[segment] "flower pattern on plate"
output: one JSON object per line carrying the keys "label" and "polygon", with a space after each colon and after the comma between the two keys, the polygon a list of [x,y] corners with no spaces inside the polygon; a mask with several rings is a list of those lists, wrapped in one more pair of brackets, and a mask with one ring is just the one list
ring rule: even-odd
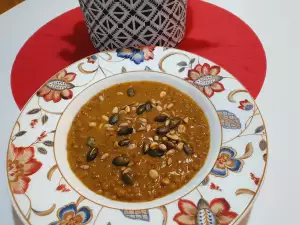
{"label": "flower pattern on plate", "polygon": [[56,74],[49,80],[47,82],[43,87],[38,90],[37,95],[37,96],[42,97],[43,97],[46,102],[52,101],[55,103],[59,102],[62,99],[70,99],[73,97],[73,93],[71,89],[75,87],[72,83],[69,83],[75,79],[76,75],[75,73],[68,73],[65,69],[63,70],[62,70]]}
{"label": "flower pattern on plate", "polygon": [[88,207],[84,206],[78,209],[75,203],[71,203],[67,205],[66,205],[59,209],[57,213],[58,221],[50,223],[49,225],[83,225],[88,224],[91,220],[93,216],[91,209]]}
{"label": "flower pattern on plate", "polygon": [[[99,211],[94,223],[105,223],[112,219],[118,223],[123,223],[131,219],[137,224],[148,223],[156,223],[167,225],[177,223],[183,225],[195,224],[200,225],[233,225],[240,221],[248,207],[252,203],[254,198],[241,199],[240,195],[246,195],[255,196],[260,188],[264,176],[268,152],[267,136],[261,115],[254,101],[250,101],[251,97],[249,93],[234,77],[224,70],[217,66],[205,59],[190,53],[175,49],[166,49],[151,46],[145,47],[122,49],[105,52],[105,57],[95,54],[77,62],[53,76],[26,105],[15,125],[10,141],[7,163],[7,175],[11,193],[18,212],[25,224],[39,225],[40,221],[52,225],[89,225],[93,219],[93,212]],[[196,206],[192,201],[182,200],[178,211],[176,201],[166,205],[160,205],[154,209],[118,210],[111,209],[82,195],[78,198],[72,186],[68,184],[59,170],[58,165],[54,163],[53,152],[55,128],[61,114],[71,101],[65,101],[66,104],[52,104],[65,99],[71,99],[74,91],[77,95],[84,90],[83,86],[91,85],[106,77],[128,71],[139,72],[144,68],[148,72],[159,72],[163,76],[177,70],[180,65],[177,76],[186,80],[203,92],[210,100],[217,110],[222,127],[223,136],[222,145],[231,146],[233,141],[238,153],[231,147],[222,147],[218,159],[210,173],[206,175],[206,180],[185,197],[191,199],[197,198],[214,200],[201,207]],[[46,206],[40,206],[38,202],[40,192],[35,190],[48,190],[44,198]],[[153,211],[161,211],[162,217],[154,217]],[[84,200],[86,205],[80,209],[78,205]],[[28,145],[28,141],[33,143],[28,147],[15,147]],[[233,172],[240,172],[235,176],[228,176]],[[226,92],[222,82],[226,79]],[[242,148],[245,148],[245,153],[240,156]],[[247,170],[242,167],[247,161]],[[187,78],[183,74],[189,69]],[[233,212],[228,202],[235,208]],[[46,101],[39,105],[42,98]],[[76,86],[72,83],[76,77]],[[137,66],[143,62],[145,66]],[[217,92],[217,97],[211,98]],[[251,160],[245,161],[249,156]],[[58,219],[55,219],[55,211]]]}
{"label": "flower pattern on plate", "polygon": [[95,55],[90,55],[92,56],[88,56],[87,59],[88,61],[86,62],[94,64],[96,62],[97,58],[97,56]]}
{"label": "flower pattern on plate", "polygon": [[212,97],[214,94],[214,92],[221,92],[225,90],[224,86],[220,82],[223,78],[223,77],[219,75],[219,74],[221,70],[219,66],[210,66],[209,64],[205,63],[203,65],[199,64],[196,65],[194,69],[190,69],[188,72],[188,78],[186,78],[187,81],[191,83],[200,90],[208,97]]}
{"label": "flower pattern on plate", "polygon": [[29,182],[32,180],[28,177],[35,173],[42,167],[42,163],[38,161],[34,158],[34,148],[32,147],[17,147],[13,144],[10,144],[9,150],[8,153],[8,160],[7,165],[8,177],[11,189],[13,193],[18,194],[24,194],[27,190],[29,186]]}
{"label": "flower pattern on plate", "polygon": [[155,46],[142,46],[144,47],[126,48],[117,49],[117,56],[122,58],[129,59],[135,63],[135,64],[139,64],[143,62],[145,60],[150,60],[154,58],[154,56],[153,52],[155,48]]}
{"label": "flower pattern on plate", "polygon": [[211,174],[222,177],[226,177],[228,174],[228,170],[235,172],[240,172],[242,168],[244,163],[241,159],[237,159],[236,156],[237,153],[236,152],[233,148],[228,147],[224,147],[222,148],[221,149],[219,155],[213,168],[211,171]]}
{"label": "flower pattern on plate", "polygon": [[247,111],[249,111],[253,109],[253,104],[246,99],[245,100],[238,102],[241,104],[237,107],[240,109]]}
{"label": "flower pattern on plate", "polygon": [[230,204],[223,198],[217,198],[212,200],[210,204],[208,205],[205,200],[201,199],[200,200],[197,207],[192,201],[180,199],[178,203],[178,208],[181,211],[174,216],[173,220],[180,225],[196,225],[194,224],[201,225],[228,225],[236,218],[238,214],[234,212],[230,211]]}

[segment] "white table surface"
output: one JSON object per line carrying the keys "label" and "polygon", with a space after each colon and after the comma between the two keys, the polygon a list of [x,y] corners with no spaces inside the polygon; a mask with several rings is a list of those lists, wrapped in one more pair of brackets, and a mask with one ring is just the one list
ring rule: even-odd
{"label": "white table surface", "polygon": [[[299,9],[300,3],[296,0],[214,0],[208,1],[226,9],[243,19],[256,33],[262,42],[266,52],[268,66],[266,79],[262,90],[257,99],[258,104],[266,121],[269,140],[269,160],[266,178],[260,194],[254,206],[248,225],[285,225],[300,224],[298,217],[300,199],[299,195],[300,177],[299,165],[300,159],[300,150],[298,142],[300,137],[298,129],[300,125],[299,119],[300,111],[300,105],[298,88],[300,84],[300,73],[297,69],[299,65],[300,37],[299,25],[300,17]],[[0,109],[0,211],[1,216],[0,225],[22,224],[15,221],[8,193],[5,174],[5,163],[8,139],[13,125],[18,115],[19,110],[12,96],[10,84],[10,72],[16,55],[27,39],[39,28],[47,22],[66,11],[78,6],[78,0],[27,0],[19,5],[0,16],[0,94],[3,100]]]}

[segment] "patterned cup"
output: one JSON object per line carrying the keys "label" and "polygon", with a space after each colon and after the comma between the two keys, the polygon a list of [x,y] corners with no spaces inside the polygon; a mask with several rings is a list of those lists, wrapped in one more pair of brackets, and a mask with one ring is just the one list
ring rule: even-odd
{"label": "patterned cup", "polygon": [[125,47],[132,47],[149,45],[153,45],[169,47],[175,47],[184,37],[186,18],[187,0],[79,0],[80,5],[85,18],[86,25],[87,25],[91,40],[95,48],[101,51],[104,50]]}

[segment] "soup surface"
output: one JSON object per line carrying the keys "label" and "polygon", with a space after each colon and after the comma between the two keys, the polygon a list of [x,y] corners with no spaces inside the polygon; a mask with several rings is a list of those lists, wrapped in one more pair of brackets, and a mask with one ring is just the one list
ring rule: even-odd
{"label": "soup surface", "polygon": [[210,132],[208,123],[203,111],[191,98],[178,90],[168,85],[156,82],[141,81],[119,84],[103,90],[86,103],[77,114],[73,122],[68,135],[68,160],[72,170],[76,175],[88,188],[96,193],[114,200],[133,202],[149,201],[162,197],[175,191],[190,181],[196,173],[200,170],[204,163],[210,147]]}

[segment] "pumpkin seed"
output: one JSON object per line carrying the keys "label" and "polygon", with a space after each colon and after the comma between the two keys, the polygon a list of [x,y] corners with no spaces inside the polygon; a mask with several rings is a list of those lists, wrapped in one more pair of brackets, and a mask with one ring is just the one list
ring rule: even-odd
{"label": "pumpkin seed", "polygon": [[187,116],[185,119],[184,117],[184,121],[187,125],[189,121],[189,118]]}
{"label": "pumpkin seed", "polygon": [[145,104],[141,104],[140,107],[139,105],[136,111],[136,114],[141,115],[139,114],[143,114],[146,110],[146,105]]}
{"label": "pumpkin seed", "polygon": [[124,95],[123,92],[117,92],[117,95],[122,96],[120,95]]}
{"label": "pumpkin seed", "polygon": [[137,131],[143,131],[147,129],[143,126],[140,127],[140,129],[139,127]]}
{"label": "pumpkin seed", "polygon": [[167,146],[163,144],[159,144],[159,149],[164,150],[162,151],[166,151],[167,150]]}
{"label": "pumpkin seed", "polygon": [[148,133],[151,129],[151,125],[149,124],[147,124],[146,129],[146,130]]}
{"label": "pumpkin seed", "polygon": [[170,155],[176,152],[175,151],[174,149],[169,149],[171,150],[167,151],[166,155]]}
{"label": "pumpkin seed", "polygon": [[172,159],[170,157],[167,161],[167,165],[170,166],[172,163]]}
{"label": "pumpkin seed", "polygon": [[176,134],[171,135],[173,134],[167,134],[166,136],[171,139],[176,141],[180,139],[179,138]]}
{"label": "pumpkin seed", "polygon": [[156,133],[159,135],[164,135],[168,133],[170,129],[168,127],[164,126],[160,127],[159,126],[156,130]]}
{"label": "pumpkin seed", "polygon": [[100,94],[99,99],[102,103],[104,101],[104,97],[105,96],[101,95]]}
{"label": "pumpkin seed", "polygon": [[154,180],[158,178],[159,176],[159,174],[157,170],[151,169],[149,172],[149,174],[150,178]]}
{"label": "pumpkin seed", "polygon": [[118,107],[114,107],[112,111],[113,114],[115,114],[119,112],[119,111]]}
{"label": "pumpkin seed", "polygon": [[126,172],[128,173],[123,173],[121,176],[121,178],[124,184],[128,185],[132,185],[134,184],[134,180],[133,177],[134,177],[132,172]]}
{"label": "pumpkin seed", "polygon": [[149,149],[148,151],[148,155],[150,155],[152,157],[162,157],[165,153],[165,151],[158,149],[157,150]]}
{"label": "pumpkin seed", "polygon": [[130,140],[128,139],[122,139],[124,140],[120,140],[118,143],[119,146],[124,147],[129,145],[130,144]]}
{"label": "pumpkin seed", "polygon": [[117,113],[113,114],[109,119],[109,124],[113,125],[117,123],[119,121],[120,117],[121,116]]}
{"label": "pumpkin seed", "polygon": [[170,122],[169,118],[168,120],[165,121],[165,126],[169,126]]}
{"label": "pumpkin seed", "polygon": [[131,110],[130,111],[130,106],[126,106],[125,109],[125,110],[128,114]]}
{"label": "pumpkin seed", "polygon": [[184,145],[184,143],[183,142],[179,142],[177,145],[177,149],[182,150]]}
{"label": "pumpkin seed", "polygon": [[125,122],[126,123],[123,123],[119,124],[119,127],[128,127],[129,124]]}
{"label": "pumpkin seed", "polygon": [[96,143],[94,138],[92,137],[88,137],[87,141],[87,145],[91,148],[95,148],[96,147]]}
{"label": "pumpkin seed", "polygon": [[167,109],[171,109],[174,105],[175,104],[171,103],[167,105]]}
{"label": "pumpkin seed", "polygon": [[172,149],[176,148],[175,144],[173,142],[169,141],[165,141],[163,142],[164,144],[167,148],[168,149]]}
{"label": "pumpkin seed", "polygon": [[161,183],[165,186],[169,185],[170,183],[170,179],[169,178],[165,178],[161,180]]}
{"label": "pumpkin seed", "polygon": [[109,158],[109,153],[105,153],[101,156],[101,160],[103,160],[107,158],[108,156]]}
{"label": "pumpkin seed", "polygon": [[182,134],[186,132],[186,128],[185,125],[181,124],[180,124],[177,129],[179,134],[180,132]]}
{"label": "pumpkin seed", "polygon": [[150,101],[149,101],[145,103],[145,108],[147,112],[150,112],[152,110],[152,106]]}
{"label": "pumpkin seed", "polygon": [[80,168],[86,170],[90,169],[89,168],[89,165],[81,165]]}
{"label": "pumpkin seed", "polygon": [[159,116],[155,117],[155,121],[158,122],[163,122],[167,121],[168,117],[169,116],[164,115],[160,114],[162,115],[157,115]]}
{"label": "pumpkin seed", "polygon": [[158,144],[157,142],[153,142],[150,144],[150,148],[153,149],[157,149],[159,145]]}
{"label": "pumpkin seed", "polygon": [[132,88],[128,88],[127,90],[127,94],[129,97],[133,97],[135,94],[135,89],[131,87]]}
{"label": "pumpkin seed", "polygon": [[134,144],[131,144],[127,147],[130,149],[134,149],[138,146],[137,145],[133,143]]}
{"label": "pumpkin seed", "polygon": [[144,154],[148,154],[147,153],[149,149],[149,144],[148,143],[144,143],[142,147],[142,150]]}
{"label": "pumpkin seed", "polygon": [[125,127],[121,127],[117,133],[118,136],[128,135],[133,133],[133,128]]}
{"label": "pumpkin seed", "polygon": [[97,123],[95,122],[90,122],[89,125],[91,127],[96,127],[97,125]]}
{"label": "pumpkin seed", "polygon": [[174,119],[173,117],[170,121],[169,127],[170,129],[174,129],[178,127],[180,125],[181,121],[181,119],[176,117]]}
{"label": "pumpkin seed", "polygon": [[165,97],[167,93],[165,92],[167,91],[162,91],[160,94],[161,99],[162,98]]}
{"label": "pumpkin seed", "polygon": [[147,119],[143,118],[138,118],[139,121],[143,123],[147,123]]}
{"label": "pumpkin seed", "polygon": [[194,152],[191,146],[187,144],[184,144],[183,147],[184,152],[188,155],[192,155]]}
{"label": "pumpkin seed", "polygon": [[98,148],[93,148],[89,151],[88,152],[86,157],[87,161],[87,162],[91,162],[91,161],[95,160],[95,159],[97,156],[99,152]]}
{"label": "pumpkin seed", "polygon": [[157,106],[156,109],[160,112],[164,109],[160,106]]}
{"label": "pumpkin seed", "polygon": [[123,173],[127,173],[132,172],[132,169],[131,168],[127,168],[123,170]]}
{"label": "pumpkin seed", "polygon": [[114,158],[112,162],[114,164],[112,165],[119,166],[127,166],[129,163],[130,159],[127,157],[123,155],[124,156],[118,156]]}
{"label": "pumpkin seed", "polygon": [[99,123],[98,129],[101,130],[104,124],[102,122],[100,125]]}

